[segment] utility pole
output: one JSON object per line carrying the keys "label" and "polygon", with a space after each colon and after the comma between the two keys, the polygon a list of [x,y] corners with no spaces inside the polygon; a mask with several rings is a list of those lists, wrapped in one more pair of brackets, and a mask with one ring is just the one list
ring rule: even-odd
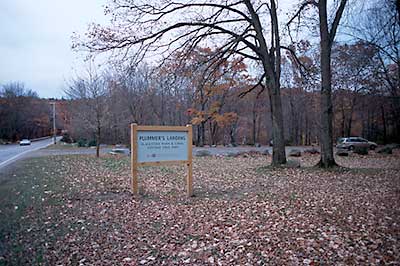
{"label": "utility pole", "polygon": [[56,103],[54,102],[49,103],[52,105],[53,105],[53,134],[54,144],[56,144],[56,122],[55,117],[56,119],[55,109],[55,105]]}

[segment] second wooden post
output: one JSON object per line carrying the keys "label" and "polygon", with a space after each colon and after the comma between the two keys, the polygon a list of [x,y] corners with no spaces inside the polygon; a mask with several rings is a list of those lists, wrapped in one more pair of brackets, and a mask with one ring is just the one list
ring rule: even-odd
{"label": "second wooden post", "polygon": [[138,175],[137,156],[137,124],[133,123],[135,124],[131,124],[131,175],[132,179],[131,180],[132,192],[134,195],[138,195],[139,191],[138,186]]}
{"label": "second wooden post", "polygon": [[192,142],[193,144],[192,137],[192,125],[187,125],[188,129],[188,164],[187,162],[188,169],[186,187],[187,185],[187,195],[188,197],[192,197],[193,195],[193,181],[192,156]]}

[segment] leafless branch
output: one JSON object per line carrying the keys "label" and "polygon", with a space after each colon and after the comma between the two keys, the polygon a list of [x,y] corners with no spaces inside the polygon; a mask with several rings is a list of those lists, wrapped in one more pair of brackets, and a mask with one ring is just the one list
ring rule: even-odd
{"label": "leafless branch", "polygon": [[332,23],[332,25],[329,34],[330,44],[332,45],[333,42],[336,35],[337,30],[339,23],[340,20],[343,14],[347,1],[348,0],[341,0],[340,4],[337,11],[336,11],[334,20]]}
{"label": "leafless branch", "polygon": [[238,96],[241,98],[242,98],[255,89],[260,86],[263,87],[263,83],[262,83],[264,79],[267,76],[263,75],[262,75],[258,82],[256,84],[245,91],[240,93]]}

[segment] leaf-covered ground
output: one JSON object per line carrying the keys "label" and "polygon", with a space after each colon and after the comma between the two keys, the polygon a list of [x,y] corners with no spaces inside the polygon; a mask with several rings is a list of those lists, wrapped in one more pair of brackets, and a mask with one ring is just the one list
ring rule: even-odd
{"label": "leaf-covered ground", "polygon": [[398,149],[394,155],[380,155],[373,153],[367,156],[352,155],[346,158],[338,158],[339,163],[346,168],[324,171],[310,167],[318,161],[318,156],[307,155],[300,158],[302,168],[291,168],[274,169],[269,167],[270,157],[255,156],[241,157],[203,157],[194,159],[194,198],[185,198],[185,168],[181,166],[169,166],[140,168],[141,197],[134,199],[129,191],[129,158],[108,156],[98,159],[88,155],[54,156],[28,159],[16,165],[0,176],[0,265],[285,265],[309,265],[400,264],[400,156]]}

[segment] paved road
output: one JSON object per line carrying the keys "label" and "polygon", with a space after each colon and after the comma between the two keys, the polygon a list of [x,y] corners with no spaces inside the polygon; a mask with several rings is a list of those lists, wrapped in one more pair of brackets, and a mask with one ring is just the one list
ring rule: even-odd
{"label": "paved road", "polygon": [[[31,145],[25,146],[19,146],[18,144],[0,145],[0,168],[1,168],[23,157],[29,153],[46,147],[52,144],[53,142],[53,138],[49,138],[49,139],[42,140],[34,142],[33,141]],[[58,141],[60,138],[62,137],[58,137]]]}

